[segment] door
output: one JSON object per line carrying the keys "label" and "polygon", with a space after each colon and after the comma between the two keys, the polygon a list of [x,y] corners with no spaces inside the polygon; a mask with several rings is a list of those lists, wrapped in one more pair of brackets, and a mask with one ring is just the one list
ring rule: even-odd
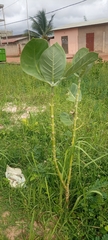
{"label": "door", "polygon": [[89,50],[90,51],[94,51],[94,33],[87,33],[86,36],[86,46]]}

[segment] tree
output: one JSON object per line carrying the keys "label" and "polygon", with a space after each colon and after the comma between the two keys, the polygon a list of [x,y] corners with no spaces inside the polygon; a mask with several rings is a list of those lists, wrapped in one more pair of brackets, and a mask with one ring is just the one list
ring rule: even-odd
{"label": "tree", "polygon": [[30,35],[33,37],[38,38],[42,38],[47,40],[48,42],[49,38],[49,37],[52,33],[53,24],[52,23],[54,16],[55,15],[52,15],[50,20],[48,21],[46,17],[46,13],[45,10],[41,10],[43,11],[39,11],[36,16],[29,18],[33,21],[32,22],[31,28],[32,26],[33,31],[30,31]]}

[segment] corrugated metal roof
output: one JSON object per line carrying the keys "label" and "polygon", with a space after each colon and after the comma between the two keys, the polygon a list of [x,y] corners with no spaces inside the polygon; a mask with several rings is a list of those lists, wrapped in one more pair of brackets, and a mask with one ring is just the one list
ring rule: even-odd
{"label": "corrugated metal roof", "polygon": [[7,39],[2,39],[2,44],[4,44],[8,42],[9,43],[14,43],[20,40],[26,39],[28,37],[20,37],[18,38],[9,38],[6,40]]}
{"label": "corrugated metal roof", "polygon": [[93,25],[97,25],[101,24],[108,23],[108,17],[107,19],[103,19],[91,21],[87,21],[70,24],[63,26],[62,26],[58,28],[53,29],[53,31],[65,29],[74,28],[80,27]]}

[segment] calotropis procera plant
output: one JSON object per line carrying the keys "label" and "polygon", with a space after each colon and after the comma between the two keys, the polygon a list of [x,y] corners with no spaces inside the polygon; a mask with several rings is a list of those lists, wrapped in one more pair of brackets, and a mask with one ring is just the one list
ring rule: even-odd
{"label": "calotropis procera plant", "polygon": [[[65,72],[66,64],[66,56],[64,51],[62,47],[57,43],[49,47],[48,42],[43,39],[33,39],[27,43],[22,52],[21,57],[21,64],[23,71],[41,81],[46,82],[50,86],[51,90],[51,100],[50,104],[51,108],[51,115],[52,137],[52,146],[53,162],[55,166],[57,174],[60,180],[60,183],[65,191],[65,195],[67,206],[67,208],[69,204],[70,188],[70,183],[72,175],[72,166],[74,158],[77,124],[78,106],[78,102],[81,101],[81,93],[80,89],[81,79],[86,70],[90,67],[93,62],[97,60],[98,54],[93,52],[89,52],[88,48],[83,48],[78,51],[73,58],[72,63],[69,69]],[[71,149],[70,160],[67,169],[65,159],[64,157],[64,162],[63,166],[59,168],[59,165],[57,160],[56,149],[55,123],[54,108],[54,89],[60,82],[70,78],[70,82],[73,74],[75,74],[78,79],[78,85],[72,83],[69,93],[68,98],[69,101],[74,102],[75,106],[75,111],[73,121],[68,117],[70,116],[66,113],[62,113],[61,118],[62,122],[67,125],[72,125],[72,134]]]}

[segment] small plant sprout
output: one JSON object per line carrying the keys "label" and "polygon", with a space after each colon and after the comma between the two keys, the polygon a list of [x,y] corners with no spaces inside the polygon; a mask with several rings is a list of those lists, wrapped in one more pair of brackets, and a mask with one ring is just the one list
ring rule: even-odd
{"label": "small plant sprout", "polygon": [[[98,54],[94,52],[89,52],[89,50],[85,48],[80,49],[75,55],[72,61],[70,68],[66,72],[66,56],[64,51],[62,47],[57,43],[49,47],[47,41],[43,39],[33,39],[28,43],[27,43],[22,52],[21,57],[21,64],[23,71],[39,80],[44,82],[48,84],[51,89],[51,97],[50,101],[51,115],[52,141],[52,147],[53,161],[58,176],[60,180],[60,184],[61,184],[65,193],[66,205],[69,206],[70,188],[70,184],[72,176],[72,167],[74,159],[75,148],[76,140],[77,122],[78,116],[78,104],[81,100],[82,97],[80,88],[81,82],[82,77],[86,71],[90,68],[92,63],[97,60]],[[71,87],[69,91],[67,100],[74,103],[74,108],[75,110],[73,115],[72,113],[73,119],[66,113],[62,113],[60,117],[62,122],[66,125],[71,126],[72,124],[72,137],[70,151],[71,151],[70,158],[67,168],[66,164],[66,160],[64,157],[64,164],[60,168],[57,160],[56,147],[55,123],[54,102],[54,90],[57,85],[62,81],[69,79],[71,80],[74,73],[78,80],[78,84],[72,83]]]}

